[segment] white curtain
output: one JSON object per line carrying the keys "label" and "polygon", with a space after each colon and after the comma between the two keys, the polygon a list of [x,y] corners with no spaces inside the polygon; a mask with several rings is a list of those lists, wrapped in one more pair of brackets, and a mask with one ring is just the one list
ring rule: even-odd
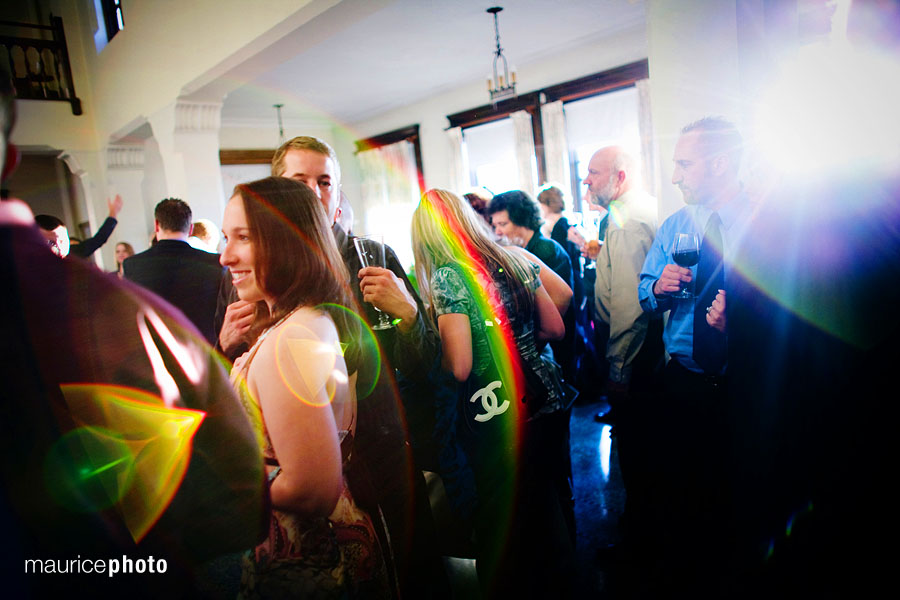
{"label": "white curtain", "polygon": [[537,174],[531,115],[526,111],[519,111],[509,114],[514,127],[516,159],[518,174],[518,188],[534,197],[537,184]]}
{"label": "white curtain", "polygon": [[404,267],[409,267],[413,261],[410,238],[411,217],[419,198],[418,176],[414,146],[411,142],[405,140],[388,145],[357,153],[361,174],[361,199],[363,220],[354,224],[354,233],[361,235],[383,235],[385,243],[394,249]]}
{"label": "white curtain", "polygon": [[549,103],[541,106],[545,161],[547,181],[541,183],[549,183],[557,185],[561,190],[568,190],[571,184],[570,163],[566,130],[566,124],[562,100]]}
{"label": "white curtain", "polygon": [[456,127],[446,130],[447,137],[450,147],[449,176],[450,189],[458,194],[463,194],[470,187],[469,180],[469,176],[466,155],[463,148],[463,135],[461,127]]}
{"label": "white curtain", "polygon": [[650,79],[643,79],[635,82],[635,86],[638,92],[639,127],[641,142],[641,161],[643,169],[643,175],[645,190],[656,198],[660,197],[661,188],[660,171],[658,160],[658,147],[653,127],[650,100]]}

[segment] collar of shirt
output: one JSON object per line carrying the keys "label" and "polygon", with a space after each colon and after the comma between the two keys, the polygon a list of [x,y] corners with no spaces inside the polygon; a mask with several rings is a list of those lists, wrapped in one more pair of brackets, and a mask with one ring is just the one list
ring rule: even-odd
{"label": "collar of shirt", "polygon": [[652,221],[656,229],[657,215],[657,199],[640,189],[631,189],[612,201],[609,206],[607,214],[608,218],[607,224],[612,223],[615,227],[622,228],[629,219],[634,217],[644,221]]}
{"label": "collar of shirt", "polygon": [[535,254],[534,250],[541,241],[547,239],[538,228],[533,234],[527,245],[526,244],[525,249],[533,254]]}

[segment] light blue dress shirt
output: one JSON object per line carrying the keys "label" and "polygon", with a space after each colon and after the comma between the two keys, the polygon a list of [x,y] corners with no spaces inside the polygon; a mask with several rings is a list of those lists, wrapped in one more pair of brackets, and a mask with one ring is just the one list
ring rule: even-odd
{"label": "light blue dress shirt", "polygon": [[[693,360],[693,337],[694,299],[679,299],[668,296],[658,297],[653,293],[653,287],[667,264],[674,264],[673,251],[674,238],[677,233],[696,233],[702,238],[709,218],[714,211],[704,205],[688,205],[667,218],[660,227],[645,260],[640,277],[638,292],[639,301],[644,312],[657,313],[670,311],[663,335],[666,352],[686,368],[695,372],[704,372]],[[723,251],[726,289],[730,270],[733,266],[730,260],[750,219],[752,206],[742,193],[729,203],[717,210],[722,222]],[[696,280],[696,265],[691,268],[693,280]]]}

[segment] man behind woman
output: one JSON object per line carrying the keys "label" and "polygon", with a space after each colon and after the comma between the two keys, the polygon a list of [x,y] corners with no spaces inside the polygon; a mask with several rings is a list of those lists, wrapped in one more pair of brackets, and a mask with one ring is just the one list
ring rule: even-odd
{"label": "man behind woman", "polygon": [[[383,556],[370,518],[354,501],[345,479],[356,425],[355,377],[358,368],[374,358],[361,355],[360,323],[348,276],[318,199],[306,186],[286,178],[272,177],[236,187],[223,221],[226,244],[222,257],[241,300],[254,304],[253,347],[235,362],[233,377],[259,437],[268,470],[273,511],[269,537],[244,559],[242,594],[384,596],[390,593]],[[412,222],[418,276],[440,334],[445,367],[458,382],[457,400],[445,409],[443,424],[457,431],[443,440],[459,447],[478,500],[457,516],[474,534],[479,575],[485,595],[515,591],[528,597],[566,594],[573,550],[564,515],[565,496],[555,485],[565,447],[554,421],[561,412],[561,396],[539,356],[538,342],[563,337],[561,314],[539,281],[539,268],[522,249],[505,249],[493,242],[468,205],[451,193],[436,189],[425,194]]]}
{"label": "man behind woman", "polygon": [[356,505],[343,477],[350,458],[356,421],[355,372],[361,361],[360,327],[346,271],[316,195],[304,184],[277,176],[238,186],[227,207],[223,223],[226,245],[220,262],[229,269],[240,298],[255,305],[256,340],[250,350],[235,362],[233,377],[258,436],[267,465],[273,511],[268,538],[245,558],[241,594],[250,597],[385,597],[389,594],[384,561],[369,516]]}

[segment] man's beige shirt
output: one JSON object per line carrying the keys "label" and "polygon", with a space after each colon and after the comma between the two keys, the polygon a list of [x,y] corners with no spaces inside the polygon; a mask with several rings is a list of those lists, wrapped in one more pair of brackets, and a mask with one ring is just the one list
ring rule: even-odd
{"label": "man's beige shirt", "polygon": [[596,260],[595,300],[597,312],[610,326],[610,334],[607,349],[607,356],[610,366],[609,378],[613,381],[627,383],[630,379],[632,362],[639,351],[645,338],[649,317],[642,309],[638,300],[638,289],[639,277],[647,253],[654,240],[658,223],[656,199],[642,191],[631,190],[613,201],[609,207],[608,227],[605,241]]}

